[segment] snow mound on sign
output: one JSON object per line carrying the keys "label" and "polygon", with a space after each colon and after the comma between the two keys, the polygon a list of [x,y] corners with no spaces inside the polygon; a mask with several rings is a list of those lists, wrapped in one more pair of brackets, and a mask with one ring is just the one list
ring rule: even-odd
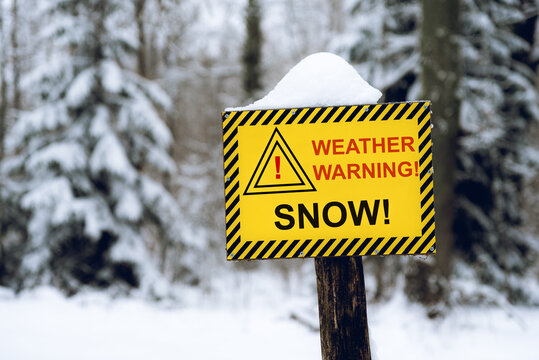
{"label": "snow mound on sign", "polygon": [[336,55],[325,52],[310,55],[301,61],[288,72],[275,87],[263,98],[245,107],[233,108],[227,108],[226,111],[260,110],[266,109],[312,107],[363,104],[375,104],[382,95],[380,91],[367,83],[348,62]]}

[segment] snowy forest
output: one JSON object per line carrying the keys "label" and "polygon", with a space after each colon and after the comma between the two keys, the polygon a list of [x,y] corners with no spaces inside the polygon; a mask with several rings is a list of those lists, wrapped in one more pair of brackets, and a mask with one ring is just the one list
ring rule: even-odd
{"label": "snowy forest", "polygon": [[[310,54],[324,51],[336,54],[348,61],[364,79],[383,93],[380,103],[428,99],[432,102],[437,254],[433,256],[373,256],[364,258],[368,303],[381,305],[400,295],[431,319],[445,318],[457,306],[539,306],[539,3],[535,0],[201,0],[0,0],[0,288],[16,295],[49,286],[68,298],[86,293],[102,293],[111,298],[125,297],[184,302],[193,294],[213,297],[217,303],[233,288],[241,288],[241,304],[256,292],[271,293],[276,286],[302,299],[300,309],[316,309],[316,291],[313,259],[226,262],[221,112],[226,108],[246,105],[266,95],[294,65]],[[296,309],[290,316],[302,325],[317,326],[317,316]]]}

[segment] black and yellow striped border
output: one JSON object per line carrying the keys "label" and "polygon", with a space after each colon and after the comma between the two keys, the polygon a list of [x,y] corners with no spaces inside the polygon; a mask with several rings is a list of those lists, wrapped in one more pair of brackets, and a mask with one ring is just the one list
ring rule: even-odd
{"label": "black and yellow striped border", "polygon": [[[431,141],[430,101],[364,105],[245,111],[222,112],[223,128],[224,179],[225,199],[226,246],[227,260],[242,260],[288,258],[333,257],[375,255],[407,255],[432,254],[436,252],[434,222],[434,198]],[[261,240],[241,238],[240,209],[239,205],[241,196],[239,180],[238,126],[284,126],[294,124],[302,124],[350,122],[362,122],[364,121],[416,121],[418,126],[420,183],[422,235],[417,237],[398,237],[323,239],[287,239]]]}

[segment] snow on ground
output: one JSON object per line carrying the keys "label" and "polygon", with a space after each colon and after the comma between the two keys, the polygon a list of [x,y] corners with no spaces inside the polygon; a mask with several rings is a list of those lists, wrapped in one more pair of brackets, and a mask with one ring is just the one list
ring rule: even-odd
{"label": "snow on ground", "polygon": [[209,359],[231,360],[252,359],[262,360],[271,359],[319,359],[319,339],[316,333],[289,319],[282,307],[253,305],[243,308],[246,300],[240,298],[238,304],[226,306],[202,304],[182,308],[156,305],[137,300],[126,299],[111,301],[101,297],[65,299],[53,289],[43,289],[16,299],[11,296],[0,296],[0,360],[56,359],[99,360],[112,359],[188,359],[204,360]]}
{"label": "snow on ground", "polygon": [[[299,301],[298,294],[246,294],[250,291],[258,291],[255,286],[242,284],[243,290],[216,305],[211,298],[183,307],[153,304],[133,299],[110,300],[100,295],[85,295],[66,300],[53,289],[41,289],[15,298],[9,291],[0,289],[0,359],[8,360],[49,359],[185,359],[210,360],[274,359],[315,360],[320,359],[319,335],[298,322],[290,319],[290,310],[308,303],[315,304],[315,299]],[[513,308],[509,311],[500,309],[458,308],[444,320],[428,321],[420,307],[407,304],[402,296],[396,296],[389,303],[369,305],[369,317],[374,358],[380,360],[401,359],[433,359],[440,360],[472,359],[476,360],[517,359],[522,360],[538,358],[536,343],[539,336],[539,309]]]}
{"label": "snow on ground", "polygon": [[379,360],[400,359],[418,359],[454,360],[461,359],[488,360],[509,359],[530,360],[539,358],[536,346],[539,335],[539,309],[517,307],[509,309],[468,307],[454,309],[448,317],[442,320],[427,320],[424,311],[419,306],[407,304],[401,295],[397,297],[387,304],[370,306],[369,313],[370,330],[374,341],[373,347]]}
{"label": "snow on ground", "polygon": [[310,55],[295,65],[265,97],[247,106],[238,108],[227,108],[226,111],[234,111],[267,109],[290,108],[368,104],[376,103],[382,95],[380,91],[367,83],[348,62],[337,55],[325,52]]}

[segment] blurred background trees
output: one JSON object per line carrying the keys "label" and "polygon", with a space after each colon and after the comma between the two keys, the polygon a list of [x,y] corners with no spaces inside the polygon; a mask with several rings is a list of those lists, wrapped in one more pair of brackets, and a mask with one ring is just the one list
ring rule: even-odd
{"label": "blurred background trees", "polygon": [[[410,299],[432,305],[462,301],[498,301],[496,295],[514,302],[537,302],[527,284],[538,281],[538,188],[539,146],[538,73],[539,51],[538,6],[535,0],[446,0],[442,1],[304,0],[132,0],[0,0],[0,277],[0,285],[18,288],[49,282],[72,294],[85,287],[141,288],[160,279],[212,288],[217,277],[237,267],[225,264],[220,112],[227,106],[242,105],[268,92],[295,63],[313,52],[332,51],[348,59],[365,79],[382,91],[386,102],[426,98],[433,101],[438,253],[435,258],[375,257],[365,260],[370,299],[383,300],[396,291],[405,291]],[[258,267],[287,275],[311,264],[306,260],[261,263]],[[121,253],[131,257],[115,257],[116,245]]]}
{"label": "blurred background trees", "polygon": [[[526,301],[522,280],[530,269],[529,258],[537,259],[537,234],[530,230],[537,218],[537,211],[522,206],[523,192],[537,199],[537,189],[530,190],[528,178],[537,172],[536,158],[537,141],[527,135],[537,122],[537,49],[537,4],[529,1],[397,1],[388,0],[379,2],[357,1],[351,4],[350,11],[353,16],[349,33],[336,42],[339,50],[352,61],[358,63],[358,69],[376,86],[384,90],[386,102],[426,98],[433,100],[434,147],[437,236],[439,271],[432,261],[398,260],[372,260],[375,273],[386,272],[390,261],[396,273],[404,266],[406,274],[405,288],[409,297],[425,303],[451,300],[447,296],[457,296],[459,300],[474,301],[489,297],[479,284],[487,284],[504,294],[512,301]],[[377,275],[377,284],[387,283],[387,275]],[[443,282],[448,276],[461,281]],[[466,281],[477,283],[472,291]],[[378,286],[376,294],[384,293]]]}
{"label": "blurred background trees", "polygon": [[527,179],[537,174],[537,158],[532,155],[537,150],[537,141],[528,136],[539,115],[537,92],[537,56],[533,54],[534,41],[537,42],[537,2],[529,1],[508,2],[504,1],[463,1],[463,21],[461,46],[463,75],[459,138],[456,216],[454,228],[455,246],[462,260],[473,266],[478,279],[483,283],[503,290],[511,301],[521,301],[526,299],[526,284],[522,280],[533,261],[537,259],[537,237],[526,230],[525,217],[532,216],[526,221],[537,222],[537,214],[531,214],[522,206]]}

